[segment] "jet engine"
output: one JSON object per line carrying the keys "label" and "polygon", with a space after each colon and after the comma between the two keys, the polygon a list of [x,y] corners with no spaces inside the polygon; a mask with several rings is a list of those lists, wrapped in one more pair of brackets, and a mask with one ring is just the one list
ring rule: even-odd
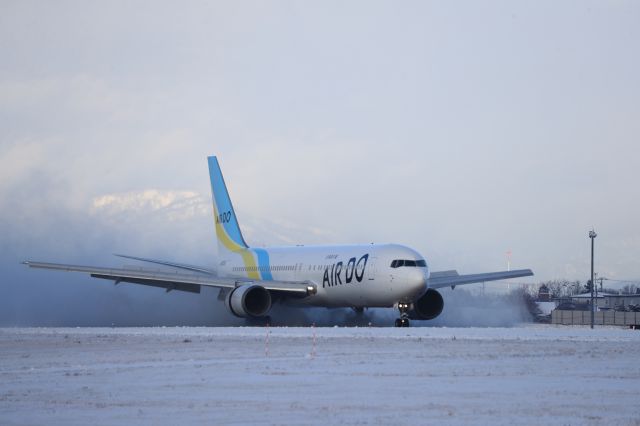
{"label": "jet engine", "polygon": [[229,292],[226,299],[226,303],[227,307],[233,315],[244,318],[251,317],[253,318],[265,316],[271,309],[272,301],[270,292],[260,285],[252,284],[246,284],[238,287]]}
{"label": "jet engine", "polygon": [[428,289],[427,292],[412,304],[412,309],[408,312],[409,318],[420,320],[430,320],[439,316],[443,309],[444,303],[443,299],[440,293],[432,289]]}

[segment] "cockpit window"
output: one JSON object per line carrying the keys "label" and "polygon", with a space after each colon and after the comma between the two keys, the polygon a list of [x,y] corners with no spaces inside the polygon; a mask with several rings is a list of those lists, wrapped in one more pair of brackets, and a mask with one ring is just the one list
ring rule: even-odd
{"label": "cockpit window", "polygon": [[404,266],[407,267],[427,267],[426,262],[424,259],[418,260],[414,260],[398,259],[392,261],[390,266],[392,267],[390,268],[396,268]]}

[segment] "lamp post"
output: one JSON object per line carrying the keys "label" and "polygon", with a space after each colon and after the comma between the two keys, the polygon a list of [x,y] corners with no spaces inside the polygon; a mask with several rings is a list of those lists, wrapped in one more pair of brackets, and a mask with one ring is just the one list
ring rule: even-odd
{"label": "lamp post", "polygon": [[594,278],[594,241],[597,235],[593,229],[589,233],[589,237],[591,240],[591,308],[591,320],[590,324],[592,330],[594,327],[594,285],[595,287]]}

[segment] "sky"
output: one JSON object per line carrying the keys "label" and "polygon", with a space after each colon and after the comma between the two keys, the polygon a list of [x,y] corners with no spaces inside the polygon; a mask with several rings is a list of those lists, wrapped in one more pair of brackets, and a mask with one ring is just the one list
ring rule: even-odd
{"label": "sky", "polygon": [[[0,2],[0,199],[0,322],[30,322],[36,313],[48,312],[50,321],[65,316],[101,323],[135,309],[151,319],[172,316],[188,323],[200,323],[215,314],[215,295],[166,295],[159,290],[119,286],[69,274],[28,270],[18,262],[26,259],[121,266],[114,252],[214,266],[215,247],[206,156],[217,154],[246,240],[255,246],[392,242],[412,246],[425,256],[434,271],[453,268],[464,274],[507,269],[507,251],[511,251],[511,268],[531,268],[537,276],[520,281],[530,283],[553,279],[587,280],[589,273],[589,230],[596,229],[596,272],[611,279],[640,280],[640,193],[638,189],[640,160],[640,3],[634,1],[403,1],[298,2],[294,1],[183,2],[9,1]],[[201,305],[196,318],[190,309]]]}

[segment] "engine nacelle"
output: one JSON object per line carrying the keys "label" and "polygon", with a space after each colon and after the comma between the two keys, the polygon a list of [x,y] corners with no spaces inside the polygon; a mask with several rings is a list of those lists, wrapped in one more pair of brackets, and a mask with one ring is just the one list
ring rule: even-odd
{"label": "engine nacelle", "polygon": [[430,320],[435,318],[441,314],[444,306],[444,302],[440,293],[432,289],[428,289],[426,293],[415,302],[412,304],[412,309],[408,312],[409,318],[420,320]]}
{"label": "engine nacelle", "polygon": [[260,285],[254,284],[245,284],[234,289],[227,295],[226,302],[227,307],[233,315],[244,318],[251,317],[262,317],[268,314],[272,305],[272,301],[270,292]]}

